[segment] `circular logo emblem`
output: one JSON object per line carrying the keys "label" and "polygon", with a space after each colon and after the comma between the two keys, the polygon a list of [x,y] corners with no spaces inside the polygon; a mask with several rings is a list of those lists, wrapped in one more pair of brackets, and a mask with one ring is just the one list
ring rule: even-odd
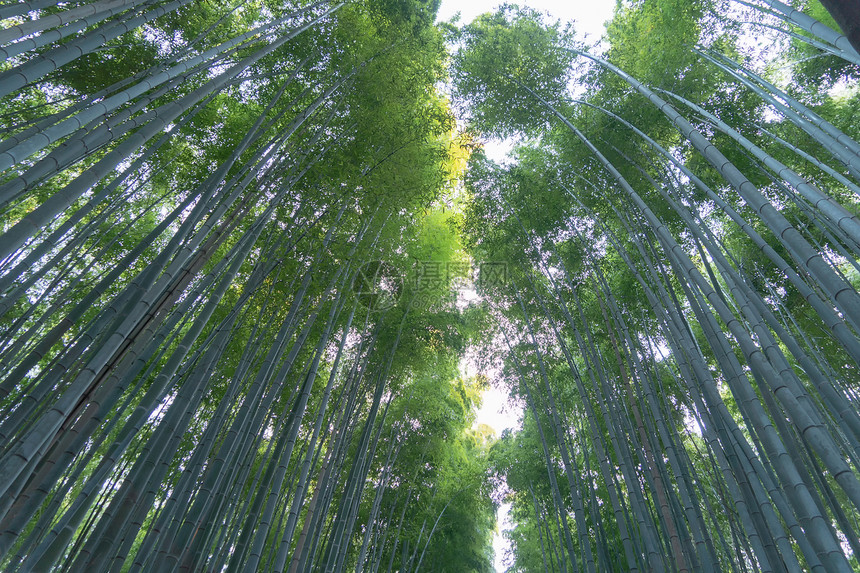
{"label": "circular logo emblem", "polygon": [[386,310],[396,305],[403,291],[403,278],[393,266],[383,261],[378,260],[365,263],[357,271],[352,284],[352,289],[361,304],[370,311],[379,311]]}

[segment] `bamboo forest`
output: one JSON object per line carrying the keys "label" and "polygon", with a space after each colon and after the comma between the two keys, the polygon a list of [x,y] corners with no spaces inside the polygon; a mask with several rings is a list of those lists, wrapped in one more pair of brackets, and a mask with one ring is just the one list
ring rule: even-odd
{"label": "bamboo forest", "polygon": [[[838,573],[860,570],[860,4],[857,0],[601,0],[570,2],[572,11],[609,3],[598,35],[584,33],[577,20],[523,5],[503,4],[472,18],[441,17],[439,0],[0,0],[0,383],[0,571],[6,572],[553,573],[619,572]],[[478,415],[489,396],[499,396],[510,424],[497,428]]]}

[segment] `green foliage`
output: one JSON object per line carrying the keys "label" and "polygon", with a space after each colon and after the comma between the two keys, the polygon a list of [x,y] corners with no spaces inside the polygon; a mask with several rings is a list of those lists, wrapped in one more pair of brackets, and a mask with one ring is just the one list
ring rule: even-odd
{"label": "green foliage", "polygon": [[453,58],[452,73],[456,96],[466,103],[470,121],[474,128],[482,132],[495,132],[502,136],[539,132],[546,128],[552,114],[536,105],[535,99],[521,88],[521,84],[527,85],[542,97],[553,103],[558,102],[565,91],[570,74],[571,54],[565,49],[572,45],[570,30],[558,22],[545,27],[541,14],[531,9],[505,5],[494,13],[481,15],[457,33],[458,49]]}
{"label": "green foliage", "polygon": [[697,57],[688,49],[698,43],[702,34],[702,18],[710,3],[706,0],[689,1],[679,0],[618,2],[615,15],[607,26],[606,35],[610,45],[606,57],[636,78],[652,85],[668,85],[683,79],[697,63]]}
{"label": "green foliage", "polygon": [[[796,38],[791,38],[790,43],[792,65],[792,77],[797,86],[813,96],[824,99],[823,94],[840,81],[844,81],[849,84],[860,76],[860,70],[857,65],[836,56],[824,53],[815,46]],[[840,29],[829,13],[818,0],[809,0],[801,6],[802,11],[834,30]],[[803,33],[795,28],[795,32]]]}
{"label": "green foliage", "polygon": [[[735,502],[719,498],[736,478],[718,472],[713,449],[726,447],[728,435],[717,446],[690,431],[695,424],[718,433],[737,425],[740,443],[754,444],[763,464],[777,464],[775,450],[763,454],[762,420],[792,418],[786,406],[767,394],[782,384],[753,359],[760,346],[768,348],[771,367],[796,380],[799,394],[818,395],[809,372],[798,363],[812,357],[836,375],[833,387],[851,393],[853,369],[847,350],[828,335],[813,343],[810,332],[823,333],[821,306],[815,312],[798,297],[802,279],[787,280],[783,260],[795,266],[798,255],[750,197],[754,188],[821,253],[833,248],[853,261],[857,243],[835,230],[784,182],[785,171],[764,165],[732,137],[678,103],[652,105],[668,91],[692,100],[812,180],[824,180],[820,170],[800,161],[790,146],[797,141],[815,159],[826,155],[814,131],[797,121],[766,115],[767,101],[701,57],[698,45],[741,62],[736,35],[743,27],[711,14],[711,2],[620,2],[607,31],[606,65],[596,65],[577,78],[586,94],[573,98],[569,86],[574,64],[555,55],[580,53],[560,39],[558,26],[541,26],[538,18],[509,8],[484,17],[461,31],[454,66],[462,108],[469,110],[474,127],[492,137],[520,136],[512,161],[500,166],[476,153],[465,176],[469,200],[461,228],[473,257],[501,257],[512,262],[511,283],[484,293],[493,300],[499,329],[505,332],[507,367],[502,377],[529,409],[520,431],[504,436],[493,451],[494,480],[505,485],[515,526],[509,535],[514,547],[510,571],[542,570],[569,561],[593,559],[598,571],[650,566],[625,537],[647,544],[647,535],[693,536],[667,507],[688,495],[723,508]],[[821,82],[803,102],[853,138],[854,93],[834,97]],[[737,530],[736,514],[695,517],[716,547],[704,560],[729,565],[748,549],[722,537],[727,528]],[[856,213],[857,197],[847,186],[827,181],[828,192],[849,213]],[[667,567],[685,567],[680,560],[698,559],[689,548],[666,541]],[[667,106],[676,108],[710,143],[698,144]],[[516,35],[526,22],[538,27],[533,44]],[[779,132],[788,143],[778,148],[758,127]],[[745,65],[768,65],[761,54],[752,54]],[[706,491],[692,491],[687,466]],[[841,257],[833,256],[829,268],[843,274]],[[782,424],[778,433],[788,445],[792,431]],[[703,401],[702,387],[720,388]],[[545,63],[517,67],[532,56]],[[819,471],[798,460],[802,473]],[[727,164],[743,175],[727,177]],[[528,68],[535,73],[517,77],[516,71]],[[580,481],[583,466],[594,472]],[[838,503],[826,510],[838,515]]]}
{"label": "green foliage", "polygon": [[[247,2],[191,2],[59,66],[28,68],[27,59],[101,33],[97,24],[0,64],[4,78],[30,84],[0,100],[0,158],[9,165],[0,181],[0,434],[0,569],[141,569],[491,572],[496,510],[503,503],[511,506],[512,570],[766,570],[773,557],[793,569],[842,570],[855,566],[857,485],[857,418],[858,230],[858,92],[831,89],[857,71],[792,38],[787,79],[775,68],[785,62],[744,48],[715,1],[620,1],[606,32],[605,62],[587,58],[571,27],[528,8],[505,5],[465,26],[433,24],[439,0],[373,0],[332,5],[254,0]],[[497,438],[474,414],[492,378],[525,408],[518,428]],[[459,293],[464,268],[488,261],[505,265],[503,280],[479,280],[477,304]],[[509,162],[497,165],[480,151],[480,137],[519,137]],[[74,3],[17,14],[15,5],[2,6],[13,26],[85,6]],[[772,156],[763,162],[755,149],[671,95],[694,101]],[[151,78],[199,56],[199,66],[156,86]],[[770,109],[768,90],[807,119]],[[157,2],[115,14],[108,23],[125,21]],[[787,89],[784,96],[754,77],[753,68]],[[818,3],[801,8],[827,22]],[[237,46],[223,44],[256,28]],[[438,88],[449,82],[454,103]]]}

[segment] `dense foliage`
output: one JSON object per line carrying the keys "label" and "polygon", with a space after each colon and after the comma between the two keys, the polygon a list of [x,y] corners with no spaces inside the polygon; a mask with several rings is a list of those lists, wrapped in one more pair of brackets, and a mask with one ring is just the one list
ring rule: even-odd
{"label": "dense foliage", "polygon": [[[522,430],[504,435],[491,454],[495,475],[506,486],[514,523],[510,571],[718,571],[850,571],[858,568],[858,364],[858,232],[857,55],[834,31],[775,1],[757,4],[658,0],[619,4],[599,54],[578,41],[574,33],[532,11],[507,6],[458,30],[453,68],[458,98],[476,127],[495,137],[525,134],[504,165],[474,154],[466,180],[473,199],[463,225],[464,239],[475,258],[500,257],[510,261],[511,279],[506,287],[486,293],[501,324],[499,367],[508,387],[526,406]],[[794,55],[799,51],[818,60],[820,69]],[[753,46],[750,35],[771,32]]]}
{"label": "dense foliage", "polygon": [[463,157],[448,104],[435,88],[444,75],[443,36],[431,25],[434,8],[417,3],[317,4],[265,2],[206,3],[75,2],[59,8],[3,9],[8,32],[42,40],[28,32],[41,23],[64,37],[25,50],[28,38],[7,46],[22,51],[4,62],[3,80],[2,305],[3,570],[179,568],[185,570],[404,570],[489,571],[494,513],[484,472],[489,435],[471,428],[480,386],[459,376],[458,363],[478,319],[460,311],[449,295],[450,277],[416,286],[414,263],[464,257],[440,204],[453,185]]}
{"label": "dense foliage", "polygon": [[[794,8],[775,0],[635,0],[619,2],[601,45],[587,46],[573,26],[509,4],[466,25],[434,24],[438,2],[373,0],[339,3],[294,1],[98,0],[0,5],[0,534],[0,569],[7,571],[491,571],[497,507],[510,507],[508,571],[850,571],[860,569],[860,263],[860,55],[837,29],[846,19],[811,0]],[[506,390],[523,411],[518,427],[499,436],[476,422],[475,410],[490,385]],[[480,138],[511,138],[515,148],[505,162],[492,161],[480,149]]]}

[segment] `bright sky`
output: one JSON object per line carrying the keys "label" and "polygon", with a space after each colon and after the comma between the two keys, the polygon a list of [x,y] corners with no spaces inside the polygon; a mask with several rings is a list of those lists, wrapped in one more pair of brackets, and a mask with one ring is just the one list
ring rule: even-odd
{"label": "bright sky", "polygon": [[[603,34],[605,22],[611,18],[617,0],[521,0],[515,3],[546,12],[563,21],[573,21],[578,35],[589,42],[596,42]],[[494,428],[498,435],[505,429],[517,427],[521,412],[508,406],[505,392],[499,388],[493,387],[484,393],[482,407],[478,410],[476,423],[486,424]],[[442,0],[437,19],[441,21],[449,20],[456,12],[460,12],[460,25],[471,22],[477,15],[493,10],[500,2],[493,0]],[[494,565],[497,572],[504,572],[506,565],[504,558],[508,543],[499,530],[494,537],[495,561]],[[484,149],[489,157],[498,161],[502,159],[511,144],[504,142],[488,142]],[[504,504],[499,509],[497,517],[501,529],[509,529],[514,525],[508,520],[509,504]],[[466,364],[464,370],[470,370]]]}
{"label": "bright sky", "polygon": [[[522,0],[511,2],[521,5],[548,12],[553,16],[563,21],[573,21],[578,32],[586,34],[586,38],[590,40],[597,40],[602,35],[604,22],[610,19],[616,2],[615,0]],[[460,24],[469,23],[479,14],[493,10],[501,3],[496,1],[478,0],[443,0],[436,20],[443,21],[450,19],[458,10],[461,14]]]}

